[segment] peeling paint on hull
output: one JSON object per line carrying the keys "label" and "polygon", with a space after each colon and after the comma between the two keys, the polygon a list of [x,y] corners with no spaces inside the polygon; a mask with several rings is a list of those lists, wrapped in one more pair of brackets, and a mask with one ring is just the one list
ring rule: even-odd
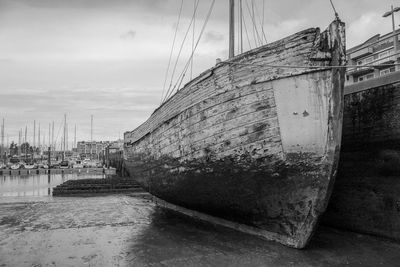
{"label": "peeling paint on hull", "polygon": [[310,29],[238,56],[204,73],[188,84],[154,112],[146,122],[133,131],[124,134],[124,146],[125,168],[131,176],[153,195],[170,203],[260,229],[273,234],[265,237],[296,248],[305,247],[314,230],[319,216],[325,209],[334,180],[340,149],[344,69],[325,68],[317,70],[297,69],[281,69],[266,67],[254,67],[246,64],[263,64],[331,66],[343,65],[345,56],[344,24],[335,20],[326,31],[321,33],[318,29]]}

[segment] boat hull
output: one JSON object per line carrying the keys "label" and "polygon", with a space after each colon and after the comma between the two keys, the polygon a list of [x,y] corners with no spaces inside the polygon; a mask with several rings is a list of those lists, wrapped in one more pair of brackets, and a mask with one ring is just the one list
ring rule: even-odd
{"label": "boat hull", "polygon": [[[260,229],[266,233],[266,237],[296,248],[304,247],[310,238],[320,215],[325,209],[334,180],[340,149],[344,69],[324,69],[283,72],[274,69],[275,75],[268,74],[272,70],[256,71],[251,67],[234,65],[250,58],[252,62],[265,60],[266,54],[273,59],[278,53],[284,63],[290,62],[298,65],[313,54],[315,64],[330,65],[344,64],[344,24],[337,22],[330,25],[329,34],[320,34],[319,30],[304,32],[235,60],[226,65],[217,66],[210,74],[203,75],[197,82],[188,85],[155,112],[146,123],[132,132],[125,133],[125,157],[124,166],[132,178],[136,180],[149,192],[159,198],[182,207]],[[325,37],[332,41],[328,58],[322,45],[328,42]],[[186,102],[187,107],[175,109]],[[283,44],[292,48],[281,48]],[[277,52],[278,46],[282,53]]]}

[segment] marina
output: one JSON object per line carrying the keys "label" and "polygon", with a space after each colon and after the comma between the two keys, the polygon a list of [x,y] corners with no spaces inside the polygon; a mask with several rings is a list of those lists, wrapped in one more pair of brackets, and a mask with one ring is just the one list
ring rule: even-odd
{"label": "marina", "polygon": [[85,172],[61,172],[34,174],[22,174],[4,175],[0,176],[0,197],[7,199],[7,197],[37,197],[52,196],[53,188],[69,180],[74,180],[90,178],[96,178],[98,179],[107,177],[102,172],[102,170],[98,172],[94,170],[90,171],[88,170]]}

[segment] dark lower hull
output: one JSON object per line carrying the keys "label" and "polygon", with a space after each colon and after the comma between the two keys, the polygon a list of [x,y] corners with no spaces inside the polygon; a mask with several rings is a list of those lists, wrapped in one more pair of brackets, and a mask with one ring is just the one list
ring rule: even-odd
{"label": "dark lower hull", "polygon": [[166,201],[182,207],[200,212],[267,231],[287,240],[287,244],[294,247],[303,247],[310,237],[319,216],[325,209],[326,200],[330,190],[329,183],[333,184],[333,173],[338,155],[338,151],[326,157],[330,160],[314,157],[308,154],[304,155],[299,155],[291,160],[284,161],[272,159],[254,160],[244,157],[239,161],[234,161],[228,158],[212,162],[191,161],[183,164],[172,159],[164,158],[160,160],[145,160],[125,161],[125,166],[131,177],[143,185],[145,189],[155,196]]}

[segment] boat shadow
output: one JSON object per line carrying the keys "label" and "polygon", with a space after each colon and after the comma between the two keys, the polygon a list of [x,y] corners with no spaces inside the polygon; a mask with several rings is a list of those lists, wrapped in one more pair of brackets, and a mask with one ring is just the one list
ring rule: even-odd
{"label": "boat shadow", "polygon": [[302,266],[319,266],[323,265],[336,266],[348,264],[362,264],[366,266],[375,266],[388,259],[392,259],[396,255],[400,245],[391,243],[381,239],[340,231],[325,227],[320,227],[307,248],[302,250],[293,249],[280,244],[223,227],[200,221],[161,207],[155,207],[150,224],[138,235],[131,237],[128,248],[126,260],[129,265],[133,265],[202,266],[285,266],[289,265]]}

